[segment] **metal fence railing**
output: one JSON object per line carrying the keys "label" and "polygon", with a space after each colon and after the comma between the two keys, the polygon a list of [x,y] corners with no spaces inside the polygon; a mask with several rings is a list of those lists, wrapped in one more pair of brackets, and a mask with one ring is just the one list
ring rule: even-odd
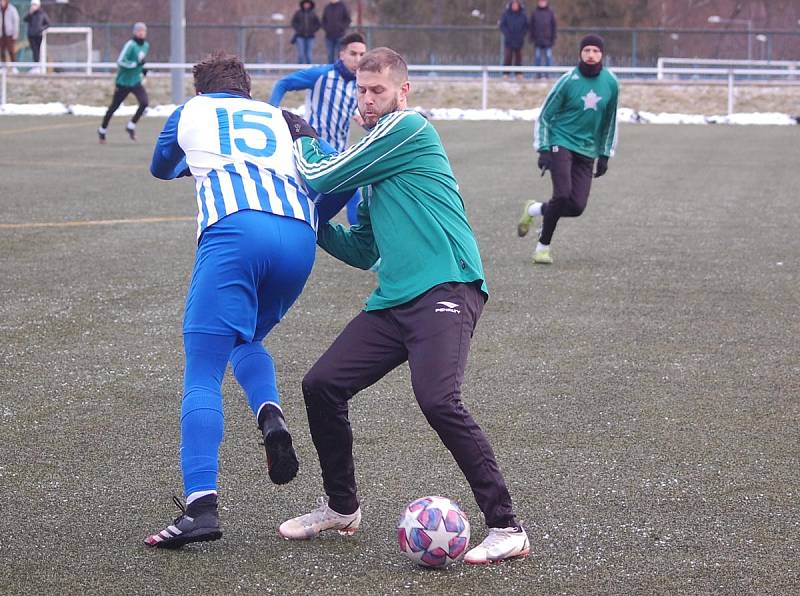
{"label": "metal fence railing", "polygon": [[[800,29],[787,30],[729,29],[721,27],[699,29],[602,27],[594,30],[606,37],[607,63],[614,66],[655,66],[659,56],[694,58],[780,60],[796,59],[800,54]],[[470,26],[368,25],[361,28],[370,47],[389,46],[404,55],[409,63],[436,65],[502,64],[502,37],[496,26]],[[237,25],[198,24],[190,23],[186,25],[186,60],[198,61],[213,50],[222,49],[235,54],[252,63],[289,63],[296,59],[295,49],[290,44],[292,30],[281,24]],[[92,27],[96,62],[113,61],[130,34],[130,23],[66,23],[62,25]],[[561,27],[553,53],[556,64],[574,64],[577,59],[577,47],[580,39],[590,28]],[[151,44],[150,61],[167,61],[170,56],[170,23],[148,23],[148,33]],[[325,61],[325,47],[320,33],[313,60],[320,62]],[[533,47],[525,45],[523,62],[533,64]],[[30,50],[21,42],[20,60],[30,59]]]}
{"label": "metal fence railing", "polygon": [[[704,66],[660,67],[614,67],[614,73],[621,79],[651,80],[657,83],[661,81],[671,85],[695,83],[701,81],[716,84],[727,84],[727,103],[728,115],[735,111],[735,87],[756,83],[778,83],[800,85],[800,71],[796,68],[763,68],[753,62],[742,64],[738,67],[708,65]],[[431,75],[441,77],[470,77],[481,85],[481,106],[483,110],[490,107],[490,81],[499,79],[503,73],[508,71],[521,73],[525,75],[552,74],[560,75],[572,67],[522,67],[473,65],[408,65],[412,78],[425,73],[429,81]],[[298,64],[266,64],[253,63],[245,65],[252,73],[277,75],[306,66]],[[81,71],[87,68],[86,62],[34,63],[16,63],[15,68],[26,69],[40,67],[44,73],[51,69],[65,69]],[[148,70],[164,73],[180,70],[190,73],[193,63],[180,64],[148,62]],[[6,105],[9,67],[0,63],[0,108]],[[90,76],[96,71],[112,73],[117,65],[112,62],[90,63]],[[794,61],[795,66],[800,67],[800,63]],[[61,76],[57,74],[45,76]]]}

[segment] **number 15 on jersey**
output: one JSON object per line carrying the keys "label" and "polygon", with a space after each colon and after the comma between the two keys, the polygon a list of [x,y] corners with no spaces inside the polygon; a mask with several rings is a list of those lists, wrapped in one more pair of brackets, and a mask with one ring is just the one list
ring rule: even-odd
{"label": "number 15 on jersey", "polygon": [[[270,125],[272,121],[272,113],[252,110],[240,110],[230,114],[226,108],[216,108],[219,131],[220,153],[228,156],[232,154],[232,147],[242,153],[256,157],[269,157],[273,155],[277,148],[276,136]],[[251,131],[249,135],[245,135],[244,131]],[[248,139],[255,145],[248,144]]]}

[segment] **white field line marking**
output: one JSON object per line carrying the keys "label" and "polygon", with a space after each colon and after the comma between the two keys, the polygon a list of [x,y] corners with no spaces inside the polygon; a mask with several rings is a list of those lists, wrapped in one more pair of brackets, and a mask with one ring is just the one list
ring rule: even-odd
{"label": "white field line marking", "polygon": [[[47,164],[48,168],[58,167],[67,168],[80,168],[103,169],[121,169],[146,171],[149,175],[149,166],[140,164],[128,164],[106,163],[100,163],[89,161],[81,163],[74,162],[48,161]],[[30,168],[32,161],[12,161],[4,160],[1,165],[8,166],[13,166]]]}
{"label": "white field line marking", "polygon": [[125,224],[143,224],[173,222],[192,222],[196,221],[196,216],[168,216],[164,217],[134,218],[128,219],[92,220],[57,222],[33,223],[0,224],[0,229],[52,228],[94,226]]}
{"label": "white field line marking", "polygon": [[0,135],[8,135],[20,133],[43,131],[66,128],[77,128],[86,127],[88,124],[85,122],[82,123],[58,124],[53,125],[29,127],[25,128],[11,129],[3,131],[0,131]]}

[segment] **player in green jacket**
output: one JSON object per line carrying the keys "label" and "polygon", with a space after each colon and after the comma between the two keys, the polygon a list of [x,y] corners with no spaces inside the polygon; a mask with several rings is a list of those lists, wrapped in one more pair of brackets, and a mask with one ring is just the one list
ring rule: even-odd
{"label": "player in green jacket", "polygon": [[146,73],[144,66],[150,45],[146,40],[147,30],[145,23],[137,22],[133,27],[133,37],[126,42],[117,60],[118,70],[115,81],[115,90],[112,101],[97,132],[100,143],[105,143],[107,135],[107,127],[114,113],[130,93],[134,94],[139,104],[137,111],[126,126],[126,130],[131,140],[136,140],[135,132],[136,124],[143,114],[148,105],[148,95],[141,82]]}
{"label": "player in green jacket", "polygon": [[604,46],[602,38],[596,35],[587,35],[581,40],[579,65],[561,77],[547,95],[534,129],[534,147],[539,153],[538,166],[543,174],[550,169],[553,189],[552,198],[547,202],[527,201],[518,224],[518,236],[527,235],[535,217],[542,216],[542,227],[533,259],[533,263],[552,264],[550,243],[558,221],[562,217],[577,217],[585,210],[590,190],[595,158],[597,162],[594,178],[606,174],[609,158],[614,155],[617,139],[617,124],[616,117],[619,88],[617,78],[602,65]]}
{"label": "player in green jacket", "polygon": [[306,375],[302,385],[312,438],[318,453],[328,501],[310,513],[285,521],[278,530],[287,539],[308,539],[327,529],[352,534],[360,525],[361,513],[356,488],[348,400],[407,360],[415,396],[424,415],[453,456],[465,476],[490,529],[488,538],[464,556],[467,563],[484,563],[524,556],[530,551],[528,538],[515,516],[507,487],[487,438],[461,401],[461,390],[471,337],[488,295],[477,242],[467,220],[459,190],[439,136],[431,124],[421,115],[407,109],[408,71],[402,56],[387,48],[377,48],[364,54],[356,72],[359,111],[370,133],[342,153],[326,153],[315,138],[316,132],[297,116],[283,112],[294,137],[298,171],[312,189],[326,194],[363,188],[357,224],[348,228],[328,223],[319,229],[318,244],[333,256],[355,267],[368,270],[380,256],[376,288],[366,302],[366,308],[354,318]]}

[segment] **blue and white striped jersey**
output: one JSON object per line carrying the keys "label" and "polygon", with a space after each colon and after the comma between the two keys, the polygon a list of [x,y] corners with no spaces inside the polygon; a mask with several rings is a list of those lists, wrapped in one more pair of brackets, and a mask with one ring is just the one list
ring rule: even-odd
{"label": "blue and white striped jersey", "polygon": [[151,174],[163,180],[191,174],[195,178],[198,210],[197,223],[198,238],[207,227],[235,212],[248,209],[264,211],[305,221],[316,231],[318,218],[314,203],[310,198],[295,166],[291,135],[280,110],[266,103],[230,93],[212,93],[193,97],[171,115],[158,138],[151,165]]}
{"label": "blue and white striped jersey", "polygon": [[296,90],[307,89],[305,108],[306,121],[319,133],[320,137],[334,147],[337,152],[343,151],[347,146],[351,120],[357,109],[357,96],[355,74],[349,71],[339,59],[336,63],[302,70],[287,76],[276,82],[269,101],[273,106],[279,106],[286,92]]}

